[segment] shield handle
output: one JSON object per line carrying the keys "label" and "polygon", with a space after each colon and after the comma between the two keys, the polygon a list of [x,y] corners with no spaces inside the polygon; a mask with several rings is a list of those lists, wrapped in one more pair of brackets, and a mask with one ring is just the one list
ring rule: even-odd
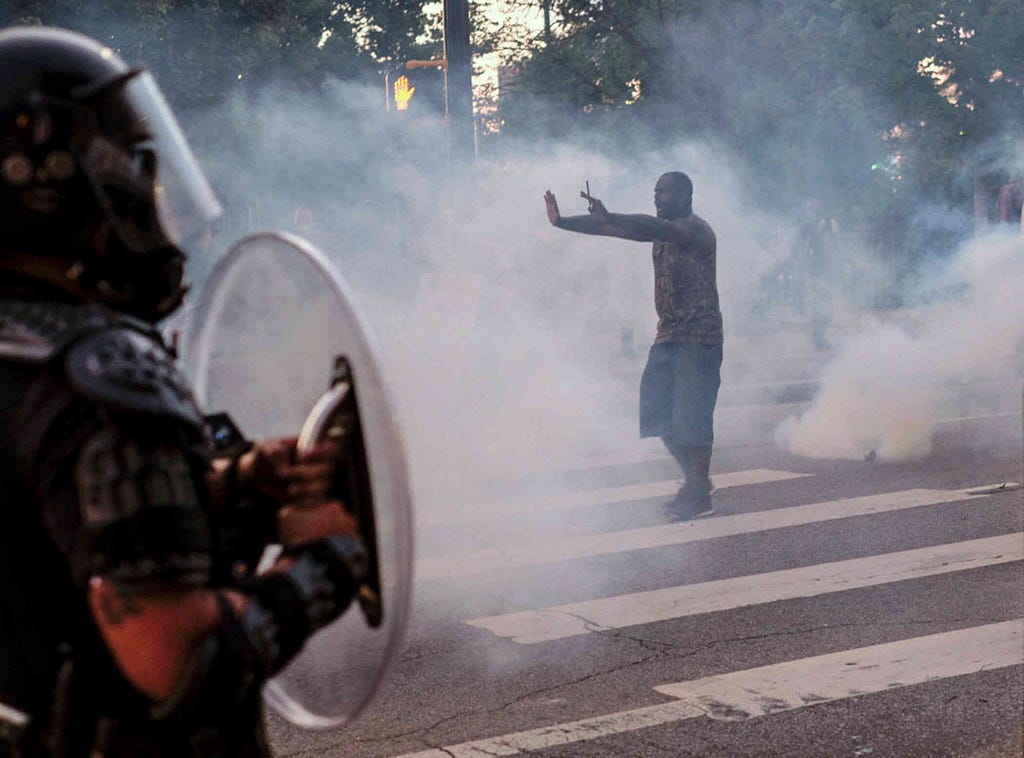
{"label": "shield handle", "polygon": [[303,424],[297,443],[298,452],[304,452],[321,440],[331,440],[339,446],[330,495],[340,500],[355,517],[368,553],[370,568],[366,582],[359,588],[357,596],[360,607],[368,624],[373,627],[379,627],[383,620],[383,602],[379,567],[377,534],[371,481],[351,366],[345,356],[336,356],[334,363],[329,390],[320,397]]}

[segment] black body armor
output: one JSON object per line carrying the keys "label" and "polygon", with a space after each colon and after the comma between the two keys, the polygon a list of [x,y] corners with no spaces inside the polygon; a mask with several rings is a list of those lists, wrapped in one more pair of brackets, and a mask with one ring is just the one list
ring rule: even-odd
{"label": "black body armor", "polygon": [[[176,310],[185,293],[183,262],[188,242],[202,236],[221,209],[154,80],[144,69],[131,69],[109,47],[67,30],[25,26],[0,32],[0,363],[0,757],[267,756],[260,709],[260,685],[279,671],[312,634],[346,610],[367,574],[367,555],[360,538],[336,534],[295,548],[291,563],[267,576],[236,576],[235,567],[252,568],[269,535],[276,535],[276,500],[267,507],[238,508],[242,496],[211,498],[207,478],[215,449],[188,387],[152,323]],[[88,584],[94,576],[128,597],[153,590],[195,588],[214,594],[220,611],[212,630],[198,642],[166,702],[152,704],[121,674],[88,608]],[[229,588],[247,596],[241,618],[219,590]]]}
{"label": "black body armor", "polygon": [[125,586],[143,588],[156,582],[208,586],[218,571],[218,544],[214,520],[204,505],[205,441],[200,417],[187,386],[155,330],[145,323],[85,306],[0,300],[0,514],[0,593],[0,704],[0,755],[47,756],[114,756],[267,755],[267,747],[261,724],[258,687],[251,687],[236,708],[208,711],[185,721],[153,719],[151,704],[125,681],[97,632],[84,598],[89,575],[104,575]]}

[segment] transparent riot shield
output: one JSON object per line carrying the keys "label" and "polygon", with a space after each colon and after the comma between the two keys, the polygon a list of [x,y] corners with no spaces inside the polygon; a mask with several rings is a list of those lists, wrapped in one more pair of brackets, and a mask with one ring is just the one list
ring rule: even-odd
{"label": "transparent riot shield", "polygon": [[342,617],[313,636],[289,666],[264,687],[264,701],[289,721],[304,728],[326,728],[349,722],[369,703],[382,682],[402,636],[410,604],[412,577],[412,524],[410,487],[402,440],[370,331],[341,275],[321,252],[304,240],[281,232],[248,237],[233,247],[212,271],[186,328],[185,361],[205,413],[227,413],[247,439],[298,435],[301,449],[326,436],[338,441],[347,505],[356,515],[375,568],[355,603]]}

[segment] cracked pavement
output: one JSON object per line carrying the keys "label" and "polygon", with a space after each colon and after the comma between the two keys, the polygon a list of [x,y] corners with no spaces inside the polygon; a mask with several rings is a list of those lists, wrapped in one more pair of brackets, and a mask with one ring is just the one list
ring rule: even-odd
{"label": "cracked pavement", "polygon": [[[1024,531],[1024,501],[1019,490],[989,495],[984,507],[954,503],[687,544],[448,581],[420,582],[408,638],[378,701],[363,718],[344,731],[302,732],[271,715],[271,731],[277,756],[386,757],[435,750],[432,755],[464,758],[471,753],[453,746],[535,729],[558,730],[562,724],[671,702],[653,687],[1013,619],[1024,616],[1024,566],[1020,561],[811,597],[801,597],[623,628],[606,628],[580,614],[573,615],[590,634],[525,646],[461,623],[467,619],[651,589],[716,580]],[[1024,667],[1018,666],[733,721],[697,717],[562,746],[472,753],[476,755],[611,756],[925,756],[1020,756]],[[726,490],[715,501],[721,513],[738,513],[916,487],[961,488],[995,481],[1020,481],[1020,456],[1012,451],[964,454],[962,449],[938,447],[932,459],[908,466],[805,461],[758,448],[735,455],[735,467],[769,467],[813,473],[808,479]],[[586,512],[589,528],[651,525],[661,517],[652,504],[637,503]],[[563,528],[569,533],[583,514],[569,513]]]}

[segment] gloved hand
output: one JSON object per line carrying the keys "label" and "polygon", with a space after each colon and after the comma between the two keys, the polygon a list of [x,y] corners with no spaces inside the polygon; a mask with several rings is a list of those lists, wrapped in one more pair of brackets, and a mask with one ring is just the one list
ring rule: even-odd
{"label": "gloved hand", "polygon": [[268,500],[281,507],[287,502],[298,502],[322,500],[329,490],[333,474],[333,461],[336,454],[336,445],[329,441],[319,443],[311,450],[299,456],[296,447],[296,437],[261,440],[238,459],[236,478],[239,497],[243,499]]}
{"label": "gloved hand", "polygon": [[357,520],[346,511],[342,503],[336,500],[323,500],[318,502],[305,501],[300,503],[290,503],[283,506],[277,513],[278,533],[278,541],[286,550],[308,544],[321,539],[337,535],[359,535]]}
{"label": "gloved hand", "polygon": [[239,481],[256,497],[272,500],[279,505],[277,513],[278,541],[287,549],[338,534],[358,534],[357,522],[345,509],[341,502],[327,499],[334,473],[334,462],[337,456],[337,445],[330,441],[321,441],[310,450],[300,454],[296,451],[296,438],[284,438],[259,442],[239,461]]}

